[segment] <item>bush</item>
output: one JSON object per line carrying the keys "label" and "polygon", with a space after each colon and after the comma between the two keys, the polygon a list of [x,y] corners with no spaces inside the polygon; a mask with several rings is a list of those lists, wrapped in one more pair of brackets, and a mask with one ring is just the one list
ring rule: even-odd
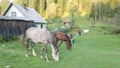
{"label": "bush", "polygon": [[4,41],[4,37],[1,35],[0,36],[0,42],[3,42]]}
{"label": "bush", "polygon": [[62,19],[61,21],[61,18],[57,17],[53,17],[49,19],[46,20],[50,23],[61,23]]}
{"label": "bush", "polygon": [[15,41],[13,40],[18,40],[18,36],[16,34],[12,34],[9,36],[9,40]]}
{"label": "bush", "polygon": [[112,34],[120,34],[120,29],[116,29],[112,31]]}

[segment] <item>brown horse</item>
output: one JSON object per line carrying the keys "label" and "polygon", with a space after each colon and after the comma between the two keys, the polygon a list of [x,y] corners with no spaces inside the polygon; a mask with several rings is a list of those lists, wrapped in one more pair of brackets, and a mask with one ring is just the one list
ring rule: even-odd
{"label": "brown horse", "polygon": [[81,34],[81,30],[79,29],[78,28],[77,32],[80,37]]}
{"label": "brown horse", "polygon": [[61,43],[57,46],[60,47],[60,45],[64,42],[62,41],[66,42],[67,49],[70,50],[71,50],[71,45],[72,47],[71,41],[67,34],[66,34],[62,32],[56,32],[55,34],[57,45],[58,43],[58,41],[61,40]]}

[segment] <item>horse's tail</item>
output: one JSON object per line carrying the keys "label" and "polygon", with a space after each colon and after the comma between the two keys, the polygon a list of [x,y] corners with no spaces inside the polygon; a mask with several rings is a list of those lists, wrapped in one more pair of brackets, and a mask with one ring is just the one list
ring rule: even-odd
{"label": "horse's tail", "polygon": [[19,36],[19,40],[22,44],[26,44],[25,43],[26,34],[23,34]]}

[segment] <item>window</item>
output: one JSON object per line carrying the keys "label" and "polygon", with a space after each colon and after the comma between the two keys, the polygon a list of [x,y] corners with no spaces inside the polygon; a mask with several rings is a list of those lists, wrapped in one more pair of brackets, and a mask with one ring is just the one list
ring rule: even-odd
{"label": "window", "polygon": [[17,16],[16,12],[11,12],[11,16],[17,17],[15,16]]}

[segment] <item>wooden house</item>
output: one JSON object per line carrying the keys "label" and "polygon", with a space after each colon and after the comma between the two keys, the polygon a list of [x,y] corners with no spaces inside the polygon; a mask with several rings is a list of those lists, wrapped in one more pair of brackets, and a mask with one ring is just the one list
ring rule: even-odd
{"label": "wooden house", "polygon": [[12,2],[4,13],[3,16],[0,16],[0,35],[3,35],[5,38],[9,38],[9,35],[14,34],[19,35],[24,33],[29,27],[34,26],[38,27],[39,28],[46,28],[46,23],[47,23],[34,9],[24,6],[23,6],[13,3]]}
{"label": "wooden house", "polygon": [[64,19],[63,21],[63,25],[66,26],[71,26],[71,20],[67,19]]}

